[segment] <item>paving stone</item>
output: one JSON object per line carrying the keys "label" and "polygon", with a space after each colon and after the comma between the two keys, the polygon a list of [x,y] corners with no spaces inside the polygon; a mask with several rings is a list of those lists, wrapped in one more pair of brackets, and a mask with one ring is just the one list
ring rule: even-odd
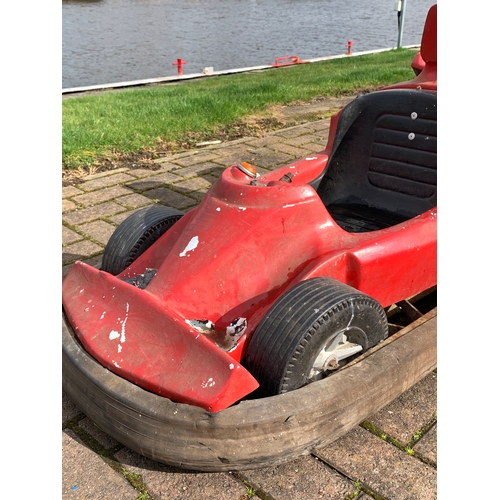
{"label": "paving stone", "polygon": [[[112,222],[117,225],[121,223],[127,218],[134,213],[139,210],[139,207],[138,209],[132,210],[127,211],[108,218],[108,221]],[[155,204],[150,200],[148,201],[150,202],[149,206],[151,206]],[[140,207],[140,209],[141,209],[146,207]]]}
{"label": "paving stone", "polygon": [[278,143],[271,146],[276,150],[291,155],[296,158],[301,158],[307,155],[308,151],[306,149],[302,149],[288,144]]}
{"label": "paving stone", "polygon": [[193,156],[193,155],[200,154],[206,152],[206,150],[196,149],[191,149],[189,150],[185,150],[181,152],[169,154],[165,157],[165,161],[169,160],[167,161],[173,162],[174,160]]}
{"label": "paving stone", "polygon": [[105,499],[136,500],[139,494],[122,475],[116,472],[101,459],[96,453],[91,450],[69,429],[62,432],[62,500],[90,500]]}
{"label": "paving stone", "polygon": [[103,202],[110,201],[121,196],[128,195],[133,193],[133,191],[123,186],[118,185],[107,188],[102,189],[88,193],[72,197],[74,201],[80,205],[87,207],[94,205],[99,204]]}
{"label": "paving stone", "polygon": [[156,175],[165,171],[166,170],[161,168],[156,168],[156,165],[154,170],[152,169],[142,168],[132,169],[127,172],[128,174],[133,176],[136,178],[141,178],[148,177],[152,175]]}
{"label": "paving stone", "polygon": [[232,155],[236,155],[245,153],[248,149],[248,145],[245,143],[238,143],[240,144],[235,144],[224,146],[213,151],[217,153],[219,158]]}
{"label": "paving stone", "polygon": [[[217,180],[222,174],[229,166],[222,166],[218,165],[217,167],[210,172],[210,176],[215,177]],[[201,174],[204,175],[206,174]]]}
{"label": "paving stone", "polygon": [[303,156],[309,156],[312,154],[318,153],[324,150],[325,146],[326,145],[320,144],[308,143],[301,146],[306,152],[307,153]]}
{"label": "paving stone", "polygon": [[73,261],[82,259],[84,257],[88,257],[93,254],[103,250],[102,247],[88,240],[84,240],[79,242],[63,247],[62,252],[62,263],[66,264]]}
{"label": "paving stone", "polygon": [[280,137],[287,138],[292,138],[311,133],[311,129],[305,131],[303,126],[298,126],[290,128],[275,132],[275,135]]}
{"label": "paving stone", "polygon": [[115,175],[119,173],[123,173],[128,171],[130,169],[127,167],[122,167],[122,168],[111,170],[113,171],[107,171],[97,172],[93,174],[90,174],[84,177],[82,180],[87,181],[98,179],[109,176],[110,175]]}
{"label": "paving stone", "polygon": [[83,192],[75,187],[73,186],[67,186],[62,188],[62,198],[66,198],[80,194],[84,193]]}
{"label": "paving stone", "polygon": [[252,163],[257,166],[268,168],[277,166],[281,166],[289,163],[295,159],[288,154],[282,153],[271,152],[268,154],[264,154],[260,152],[256,156]]}
{"label": "paving stone", "polygon": [[429,459],[437,465],[437,425],[435,425],[415,444],[414,449],[415,451],[424,457]]}
{"label": "paving stone", "polygon": [[437,374],[432,372],[395,400],[375,414],[366,420],[372,424],[389,436],[396,439],[403,444],[406,445],[416,432],[421,429],[432,420],[436,413],[437,409]]}
{"label": "paving stone", "polygon": [[318,138],[318,142],[324,142],[324,143],[326,147],[326,143],[329,136],[329,128],[325,128],[325,129],[320,131],[316,131],[315,134]]}
{"label": "paving stone", "polygon": [[295,500],[328,499],[343,500],[356,491],[356,487],[350,482],[318,460],[309,455],[289,463],[273,467],[269,467],[256,470],[246,471],[240,473],[254,488],[263,490],[275,500]]}
{"label": "paving stone", "polygon": [[253,147],[263,147],[273,145],[282,141],[282,138],[278,136],[272,135],[268,135],[263,137],[262,137],[249,140],[250,141],[245,141],[246,144]]}
{"label": "paving stone", "polygon": [[212,161],[219,164],[224,167],[228,167],[236,163],[247,162],[252,164],[256,156],[254,152],[245,151],[245,152],[230,154],[232,155],[226,155],[215,159]]}
{"label": "paving stone", "polygon": [[101,446],[108,450],[115,447],[120,444],[120,443],[106,433],[101,430],[92,420],[86,417],[80,421],[79,420],[78,426],[88,433],[95,439],[96,439]]}
{"label": "paving stone", "polygon": [[91,223],[85,224],[78,226],[78,229],[84,233],[89,237],[105,245],[106,245],[109,239],[116,228],[115,226],[106,222],[100,220]]}
{"label": "paving stone", "polygon": [[70,225],[76,225],[95,220],[102,217],[106,217],[125,211],[125,208],[113,202],[108,202],[68,213],[63,215],[63,221]]}
{"label": "paving stone", "polygon": [[217,157],[217,153],[213,152],[203,152],[199,153],[194,151],[190,156],[185,156],[187,157],[171,160],[172,162],[184,167],[190,166],[199,163],[210,161]]}
{"label": "paving stone", "polygon": [[160,164],[160,169],[156,172],[168,172],[174,170],[179,169],[179,165],[176,164],[171,162],[169,158],[161,158],[159,159],[153,160],[154,162]]}
{"label": "paving stone", "polygon": [[[329,118],[324,118],[319,120],[313,121],[303,125],[304,130],[309,130],[315,132],[322,130],[328,130],[330,127],[330,123],[331,117],[327,117]],[[332,111],[332,115],[334,114]]]}
{"label": "paving stone", "polygon": [[62,243],[63,245],[67,245],[83,239],[83,236],[70,229],[65,226],[62,226]]}
{"label": "paving stone", "polygon": [[198,177],[187,180],[176,184],[175,188],[181,191],[188,193],[192,191],[207,191],[212,185],[214,181],[208,180],[209,176],[205,177]]}
{"label": "paving stone", "polygon": [[115,173],[111,174],[108,171],[107,175],[84,182],[78,185],[79,188],[85,191],[91,191],[119,184],[125,184],[126,182],[133,181],[134,177],[130,175],[124,173],[118,174]]}
{"label": "paving stone", "polygon": [[211,185],[215,184],[215,182],[217,182],[220,176],[221,175],[216,172],[211,173],[213,174],[207,175],[202,175],[203,179],[207,180]]}
{"label": "paving stone", "polygon": [[230,473],[201,473],[179,470],[143,457],[128,449],[123,449],[114,455],[115,459],[119,461],[128,471],[140,475],[149,493],[157,500],[183,500],[188,499],[197,500],[208,499],[219,500],[239,500],[244,497],[247,490],[246,486],[237,480]]}
{"label": "paving stone", "polygon": [[[197,204],[199,204],[203,199],[206,195],[206,191],[194,191],[189,194],[189,196],[195,199]],[[197,207],[193,207],[191,208],[195,208]],[[191,209],[190,207],[189,211]]]}
{"label": "paving stone", "polygon": [[157,187],[166,185],[180,180],[183,178],[169,172],[164,172],[164,173],[151,176],[143,179],[135,180],[132,182],[127,183],[127,185],[137,190],[142,191],[148,190]]}
{"label": "paving stone", "polygon": [[174,172],[182,179],[186,179],[195,175],[202,176],[200,175],[209,174],[215,172],[216,174],[221,172],[225,168],[213,162],[205,162],[203,163],[194,165],[190,167],[181,168]]}
{"label": "paving stone", "polygon": [[79,206],[73,202],[69,200],[64,199],[63,201],[62,199],[62,213],[68,212],[77,208]]}
{"label": "paving stone", "polygon": [[145,206],[151,203],[150,199],[138,193],[133,193],[135,194],[121,197],[114,201],[124,206],[132,208],[137,208]]}
{"label": "paving stone", "polygon": [[144,192],[144,194],[153,200],[157,200],[161,203],[167,206],[179,209],[180,210],[196,204],[196,201],[190,198],[164,187],[154,189]]}
{"label": "paving stone", "polygon": [[437,473],[435,469],[423,463],[415,457],[411,456],[359,426],[332,444],[314,453],[341,473],[354,480],[359,480],[363,485],[379,495],[392,500],[435,500],[437,487],[436,482]]}
{"label": "paving stone", "polygon": [[78,416],[83,414],[81,410],[77,406],[63,390],[62,392],[62,421],[63,425]]}
{"label": "paving stone", "polygon": [[289,138],[291,139],[286,139],[285,143],[294,146],[298,147],[308,143],[315,142],[317,142],[322,139],[317,135],[310,134],[306,134],[297,137]]}

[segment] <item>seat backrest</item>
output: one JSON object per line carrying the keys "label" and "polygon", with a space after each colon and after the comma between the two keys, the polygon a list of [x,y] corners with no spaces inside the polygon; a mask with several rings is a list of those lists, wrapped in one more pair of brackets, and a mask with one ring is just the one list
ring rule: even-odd
{"label": "seat backrest", "polygon": [[426,64],[437,64],[437,3],[429,9],[424,28],[421,41],[421,46],[420,51],[423,59]]}
{"label": "seat backrest", "polygon": [[368,206],[407,217],[413,217],[437,205],[437,93],[428,91],[408,89],[378,91],[360,96],[345,107],[339,120],[331,154],[317,191],[326,206],[333,204],[358,204]]}
{"label": "seat backrest", "polygon": [[412,67],[418,75],[411,80],[397,83],[389,86],[383,87],[383,89],[409,88],[433,90],[437,90],[437,3],[429,9],[423,31],[421,42],[420,52],[415,57],[412,63]]}

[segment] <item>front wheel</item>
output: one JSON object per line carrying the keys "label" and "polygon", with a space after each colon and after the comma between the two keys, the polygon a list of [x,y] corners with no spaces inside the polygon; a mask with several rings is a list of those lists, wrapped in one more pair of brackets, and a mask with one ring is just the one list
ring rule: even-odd
{"label": "front wheel", "polygon": [[345,284],[329,278],[319,277],[303,281],[284,294],[271,308],[252,336],[245,358],[245,364],[261,385],[261,390],[266,397],[291,391],[327,376],[346,363],[387,337],[388,332],[387,319],[384,311],[380,304],[372,298]]}
{"label": "front wheel", "polygon": [[129,266],[183,216],[183,212],[177,210],[172,208],[160,205],[153,205],[139,210],[135,212],[123,221],[116,229],[109,240],[104,252],[101,269],[114,275],[121,273]]}

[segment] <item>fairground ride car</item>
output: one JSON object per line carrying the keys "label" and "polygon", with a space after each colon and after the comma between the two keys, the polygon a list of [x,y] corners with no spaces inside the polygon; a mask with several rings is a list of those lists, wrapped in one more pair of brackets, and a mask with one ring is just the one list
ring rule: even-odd
{"label": "fairground ride car", "polygon": [[[212,414],[226,409],[245,398],[269,397],[293,391],[335,373],[342,365],[384,340],[389,332],[384,308],[436,285],[437,160],[436,5],[427,17],[420,53],[425,64],[415,79],[357,97],[332,118],[325,150],[262,175],[249,163],[229,165],[196,208],[186,213],[160,205],[140,209],[118,226],[105,249],[101,270],[76,261],[63,283],[63,329],[67,336],[66,356],[70,362],[75,348],[84,351],[112,375],[136,385],[157,398],[200,407]],[[77,395],[74,386],[95,384],[80,374],[76,383],[70,369],[62,375],[69,392]]]}

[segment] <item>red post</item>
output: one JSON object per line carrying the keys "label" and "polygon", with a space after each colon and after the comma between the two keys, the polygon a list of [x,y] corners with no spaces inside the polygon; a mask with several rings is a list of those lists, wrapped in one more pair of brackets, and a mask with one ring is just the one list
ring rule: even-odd
{"label": "red post", "polygon": [[351,47],[354,45],[352,41],[350,40],[349,40],[346,45],[348,50],[346,54],[347,55],[352,55],[351,51]]}
{"label": "red post", "polygon": [[178,61],[171,64],[178,67],[178,76],[182,76],[182,66],[183,64],[187,64],[187,62],[182,60],[182,58],[178,58],[177,60]]}

